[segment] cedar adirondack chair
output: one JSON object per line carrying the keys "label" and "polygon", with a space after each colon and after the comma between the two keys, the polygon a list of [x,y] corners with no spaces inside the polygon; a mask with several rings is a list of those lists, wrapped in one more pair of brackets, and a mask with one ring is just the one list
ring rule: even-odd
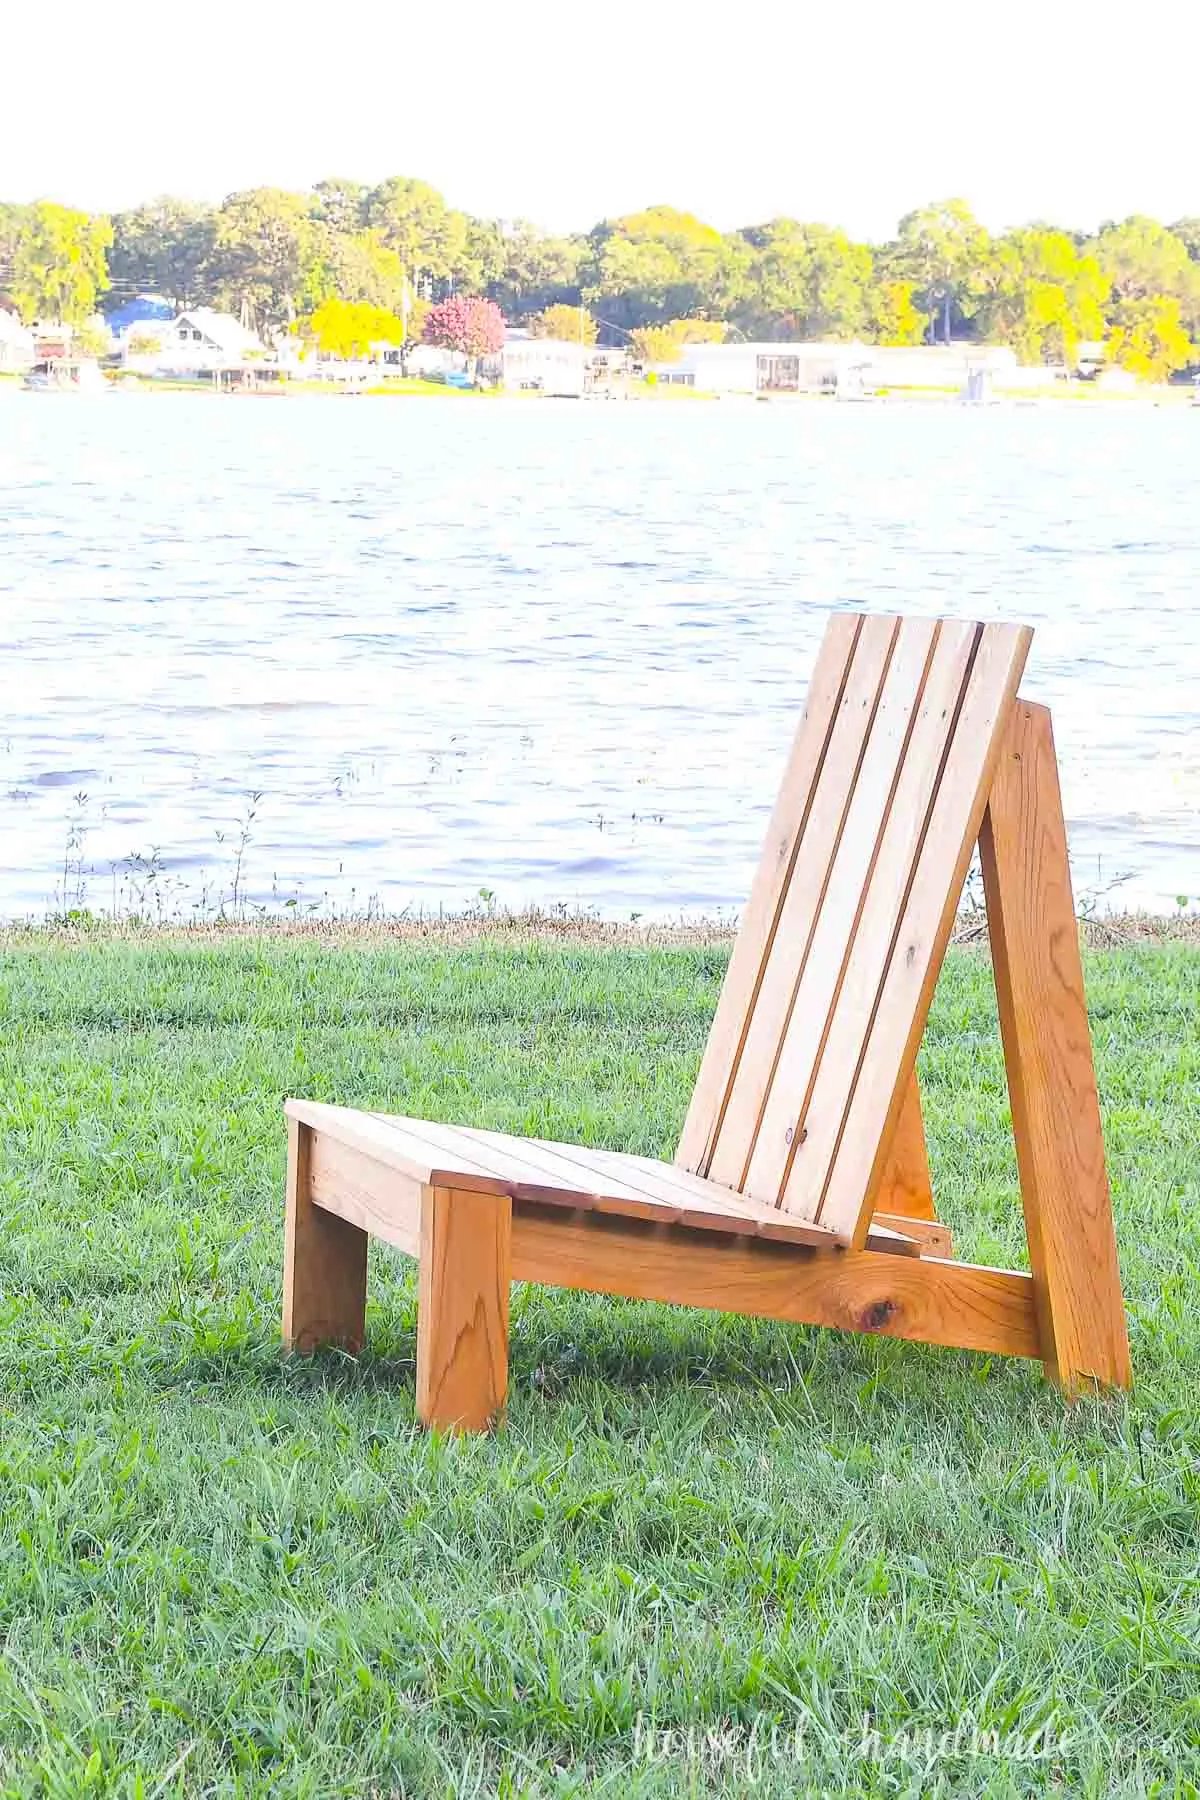
{"label": "cedar adirondack chair", "polygon": [[[509,1282],[518,1279],[1036,1358],[1063,1388],[1130,1385],[1131,1372],[1050,714],[1016,696],[1033,632],[1022,626],[837,614],[828,626],[673,1163],[289,1099],[284,1342],[300,1352],[329,1341],[357,1351],[364,1339],[368,1235],[373,1233],[419,1259],[417,1406],[422,1421],[442,1428],[483,1429],[506,1398]],[[953,1261],[948,1232],[935,1220],[916,1072],[918,1048],[975,841],[979,842],[1031,1272],[994,1270]]]}

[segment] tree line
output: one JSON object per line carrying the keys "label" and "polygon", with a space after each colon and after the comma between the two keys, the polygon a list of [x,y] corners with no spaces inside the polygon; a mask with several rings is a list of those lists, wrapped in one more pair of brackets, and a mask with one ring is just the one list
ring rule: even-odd
{"label": "tree line", "polygon": [[426,182],[397,176],[373,186],[331,178],[302,193],[264,187],[233,193],[217,207],[163,197],[108,218],[49,202],[0,205],[0,299],[24,316],[78,321],[142,292],[160,294],[181,307],[212,306],[236,313],[258,331],[303,330],[320,340],[322,316],[333,335],[361,329],[368,313],[399,323],[401,338],[420,337],[425,308],[458,297],[486,297],[510,322],[611,343],[632,342],[645,354],[666,359],[690,338],[837,339],[908,345],[964,339],[1010,345],[1025,362],[1074,362],[1080,342],[1106,340],[1110,359],[1157,380],[1191,362],[1200,332],[1200,217],[1164,224],[1141,215],[1107,223],[1091,236],[1041,223],[990,235],[962,199],[931,203],[907,214],[887,243],[859,243],[837,227],[780,217],[727,233],[666,205],[603,221],[583,235],[555,236],[526,223],[478,219],[453,208]]}

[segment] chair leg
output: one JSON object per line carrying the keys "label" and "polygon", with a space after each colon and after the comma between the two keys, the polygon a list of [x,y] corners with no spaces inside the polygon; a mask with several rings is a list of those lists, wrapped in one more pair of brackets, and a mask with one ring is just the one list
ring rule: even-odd
{"label": "chair leg", "polygon": [[1131,1370],[1063,814],[1049,710],[1017,700],[980,836],[985,895],[1031,1264],[1046,1373],[1071,1393],[1091,1383],[1130,1387]]}
{"label": "chair leg", "polygon": [[507,1391],[509,1298],[511,1279],[511,1202],[507,1196],[431,1187],[422,1192],[417,1339],[417,1413],[423,1423],[446,1430],[484,1430],[503,1405]]}
{"label": "chair leg", "polygon": [[337,1344],[355,1353],[361,1348],[365,1332],[368,1233],[312,1203],[310,1175],[311,1129],[289,1118],[286,1202],[283,1337],[285,1349],[308,1353],[320,1344]]}

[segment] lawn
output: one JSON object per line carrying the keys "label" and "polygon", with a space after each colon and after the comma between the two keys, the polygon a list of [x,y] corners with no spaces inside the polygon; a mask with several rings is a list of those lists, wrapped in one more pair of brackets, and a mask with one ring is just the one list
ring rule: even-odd
{"label": "lawn", "polygon": [[[669,1155],[725,965],[724,947],[300,936],[30,935],[0,941],[0,1203],[3,1207],[0,1495],[0,1795],[479,1796],[483,1795],[1196,1793],[1200,1767],[1200,948],[1183,942],[1092,952],[1086,962],[1138,1385],[1133,1398],[1064,1404],[1025,1363],[528,1287],[513,1292],[511,1404],[494,1437],[449,1442],[414,1429],[414,1265],[373,1246],[367,1353],[284,1363],[279,1355],[284,1135],[279,1102],[289,1093]],[[962,1255],[1020,1263],[1024,1251],[988,962],[958,949],[944,974],[921,1064],[936,1186]]]}

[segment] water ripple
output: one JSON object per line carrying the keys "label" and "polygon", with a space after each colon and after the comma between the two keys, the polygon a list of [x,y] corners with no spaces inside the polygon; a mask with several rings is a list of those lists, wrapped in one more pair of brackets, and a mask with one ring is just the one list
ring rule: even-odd
{"label": "water ripple", "polygon": [[7,684],[0,733],[0,915],[54,905],[67,859],[95,905],[107,904],[113,865],[152,854],[193,892],[227,890],[243,834],[242,888],[256,898],[463,905],[486,887],[503,903],[568,902],[618,916],[731,907],[744,898],[825,612],[848,605],[1024,618],[1039,626],[1025,691],[1054,705],[1078,887],[1160,907],[1200,888],[1200,415],[1178,410],[676,405],[556,408],[525,404],[236,407],[154,395],[76,404],[0,396],[0,638]]}

